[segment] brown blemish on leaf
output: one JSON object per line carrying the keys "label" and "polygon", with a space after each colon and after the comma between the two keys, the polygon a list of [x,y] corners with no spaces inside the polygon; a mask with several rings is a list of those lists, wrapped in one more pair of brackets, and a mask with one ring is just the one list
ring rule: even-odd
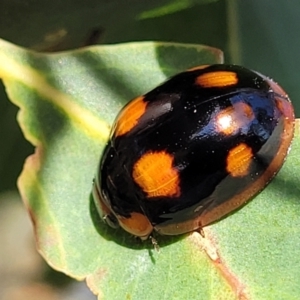
{"label": "brown blemish on leaf", "polygon": [[43,151],[41,146],[35,148],[35,152],[27,158],[24,164],[22,172],[17,181],[18,190],[19,190],[22,200],[30,216],[33,226],[34,232],[36,239],[37,246],[39,249],[39,245],[37,237],[37,230],[38,224],[36,216],[33,212],[30,204],[29,201],[26,196],[26,191],[28,188],[32,183],[32,178],[31,174],[37,174],[41,168],[41,164],[43,155],[42,156]]}
{"label": "brown blemish on leaf", "polygon": [[[17,182],[18,188],[25,206],[30,215],[33,225],[35,236],[37,250],[52,268],[56,270],[63,271],[66,269],[67,263],[65,250],[63,246],[61,234],[59,227],[52,224],[51,225],[45,226],[43,210],[47,210],[47,205],[39,177],[39,174],[42,167],[44,155],[43,154],[43,147],[39,145],[35,149],[35,153],[27,158],[23,167],[23,170]],[[51,251],[47,250],[57,248],[59,255],[55,256],[51,256]],[[76,276],[72,275],[72,277],[81,280],[85,278],[82,276]],[[70,275],[66,272],[67,275]]]}
{"label": "brown blemish on leaf", "polygon": [[86,281],[87,285],[92,292],[94,294],[98,296],[98,299],[100,299],[104,298],[103,294],[102,294],[97,285],[97,283],[99,283],[103,281],[107,274],[108,273],[106,269],[100,268],[91,274],[86,277]]}
{"label": "brown blemish on leaf", "polygon": [[[29,214],[33,227],[35,237],[37,236],[36,229],[37,225],[37,221],[33,212],[30,207],[26,207],[27,210]],[[23,201],[24,202],[25,202],[24,198]]]}
{"label": "brown blemish on leaf", "polygon": [[132,299],[131,294],[126,294],[126,300],[131,300]]}
{"label": "brown blemish on leaf", "polygon": [[32,184],[31,180],[32,178],[30,174],[36,174],[41,168],[41,164],[43,156],[43,151],[41,146],[35,148],[35,152],[27,158],[24,164],[22,172],[18,179],[17,184],[21,197],[26,209],[28,212],[33,225],[33,228],[36,240],[37,247],[39,250],[39,244],[37,230],[38,225],[37,218],[33,211],[29,202],[29,200],[26,196],[26,191],[31,184]]}
{"label": "brown blemish on leaf", "polygon": [[247,293],[245,285],[241,282],[239,278],[234,274],[224,262],[220,256],[218,251],[218,247],[213,237],[211,232],[205,227],[205,239],[201,234],[197,232],[193,232],[191,235],[191,240],[196,246],[201,248],[206,253],[213,264],[215,268],[217,268],[224,280],[228,283],[232,290],[236,295],[238,300],[249,300],[250,298]]}

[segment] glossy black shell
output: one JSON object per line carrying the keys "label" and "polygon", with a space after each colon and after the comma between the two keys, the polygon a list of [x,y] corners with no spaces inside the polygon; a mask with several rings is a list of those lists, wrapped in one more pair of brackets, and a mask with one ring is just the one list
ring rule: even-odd
{"label": "glossy black shell", "polygon": [[[227,214],[247,201],[267,184],[280,168],[290,145],[293,134],[293,109],[287,96],[276,83],[257,73],[242,67],[229,65],[214,65],[178,74],[143,96],[142,101],[146,102],[146,111],[138,120],[136,125],[125,134],[115,135],[116,124],[113,128],[110,139],[104,151],[96,178],[96,191],[116,220],[120,217],[130,218],[133,211],[146,216],[154,228],[163,234],[177,234],[190,231],[208,224]],[[138,159],[150,151],[165,151],[174,157],[173,166],[179,173],[180,196],[163,196],[149,199],[144,191],[132,178],[133,168]],[[244,103],[250,110],[251,119],[244,115],[241,119],[239,128],[228,133],[216,129],[216,115],[223,111],[236,107],[236,103]],[[241,144],[246,145],[252,152],[251,161],[244,176],[233,176],[228,170],[228,157],[230,150]],[[212,81],[202,85],[196,80],[202,74],[222,71],[236,73],[237,83],[224,84]],[[182,229],[176,229],[178,224],[188,224]],[[214,211],[213,216],[205,217]],[[230,204],[231,199],[235,199],[234,203]],[[278,154],[281,158],[276,161]],[[190,224],[189,220],[196,220]],[[244,119],[249,121],[243,123]]]}

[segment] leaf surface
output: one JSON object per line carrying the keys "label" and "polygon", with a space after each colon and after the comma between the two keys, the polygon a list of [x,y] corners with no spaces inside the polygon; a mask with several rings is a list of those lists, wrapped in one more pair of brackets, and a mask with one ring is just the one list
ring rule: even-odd
{"label": "leaf surface", "polygon": [[299,180],[299,122],[291,152],[282,170],[267,188],[242,209],[205,229],[206,239],[197,233],[176,237],[159,237],[160,252],[153,251],[151,243],[141,243],[121,230],[113,230],[100,221],[90,196],[93,177],[111,125],[120,108],[130,99],[148,91],[173,74],[196,65],[222,62],[221,51],[204,46],[164,43],[135,43],[94,47],[51,55],[31,52],[0,40],[0,75],[3,79],[9,97],[20,109],[18,119],[25,136],[37,149],[27,160],[19,180],[20,192],[33,221],[39,251],[51,266],[77,279],[87,278],[88,286],[103,299],[164,299],[297,299],[300,289],[296,279],[300,276],[300,268],[298,259],[300,240],[298,232],[300,227]]}

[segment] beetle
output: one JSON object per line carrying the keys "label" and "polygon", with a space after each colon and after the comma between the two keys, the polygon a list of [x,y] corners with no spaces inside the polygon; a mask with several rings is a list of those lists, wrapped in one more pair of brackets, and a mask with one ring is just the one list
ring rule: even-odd
{"label": "beetle", "polygon": [[112,128],[110,136],[101,158],[94,182],[93,191],[94,200],[100,216],[112,227],[120,226],[133,235],[145,240],[155,231],[162,235],[177,235],[201,229],[227,215],[243,205],[266,186],[281,168],[289,151],[294,131],[294,112],[292,104],[286,92],[274,81],[259,73],[240,66],[218,64],[201,66],[179,73],[149,92],[130,101],[119,113]]}

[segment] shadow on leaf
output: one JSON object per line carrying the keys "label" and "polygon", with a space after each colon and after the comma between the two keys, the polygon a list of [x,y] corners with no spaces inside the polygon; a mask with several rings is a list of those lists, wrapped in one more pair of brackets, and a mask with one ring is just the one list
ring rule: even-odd
{"label": "shadow on leaf", "polygon": [[[151,251],[155,250],[153,245],[150,239],[143,241],[136,237],[128,233],[121,228],[115,229],[110,227],[102,221],[98,213],[94,203],[92,195],[90,197],[90,214],[94,225],[97,231],[105,240],[109,241],[113,241],[123,247],[139,250],[146,249],[150,250],[150,257],[151,255]],[[157,241],[160,249],[183,239],[187,235],[169,236],[165,236],[159,235],[154,232],[154,236]]]}

